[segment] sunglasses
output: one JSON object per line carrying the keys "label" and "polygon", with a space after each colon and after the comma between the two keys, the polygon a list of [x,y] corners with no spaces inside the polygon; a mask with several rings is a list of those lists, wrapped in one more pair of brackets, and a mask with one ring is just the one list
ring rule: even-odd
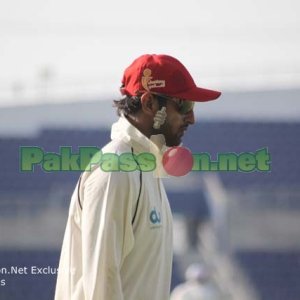
{"label": "sunglasses", "polygon": [[160,98],[168,100],[176,103],[178,108],[178,110],[180,113],[181,114],[186,114],[193,110],[195,102],[181,99],[180,98],[172,97],[167,96],[159,94],[154,94],[159,98]]}

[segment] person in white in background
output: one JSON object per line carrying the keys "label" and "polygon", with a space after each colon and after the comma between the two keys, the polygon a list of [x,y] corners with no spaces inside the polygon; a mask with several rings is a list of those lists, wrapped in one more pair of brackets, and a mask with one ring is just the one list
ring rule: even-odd
{"label": "person in white in background", "polygon": [[185,276],[186,282],[179,285],[172,291],[170,300],[221,300],[223,299],[219,290],[216,285],[212,282],[210,273],[209,269],[202,264],[196,263],[189,266],[186,271]]}
{"label": "person in white in background", "polygon": [[[83,173],[73,193],[61,254],[55,296],[55,300],[167,300],[170,296],[171,271],[172,267],[172,217],[168,200],[161,179],[150,172],[143,172],[144,163],[137,163],[137,169],[130,171],[104,171],[99,165],[95,165],[92,170]],[[102,153],[109,153],[119,157],[123,154],[129,154],[126,159],[132,165],[141,154],[152,151],[160,153],[164,147],[178,146],[187,128],[195,122],[193,108],[195,101],[202,102],[216,99],[222,93],[197,87],[188,71],[178,60],[169,55],[152,55],[139,56],[125,71],[122,82],[121,91],[123,98],[115,103],[120,118],[112,127],[111,135],[112,141],[102,149]]]}

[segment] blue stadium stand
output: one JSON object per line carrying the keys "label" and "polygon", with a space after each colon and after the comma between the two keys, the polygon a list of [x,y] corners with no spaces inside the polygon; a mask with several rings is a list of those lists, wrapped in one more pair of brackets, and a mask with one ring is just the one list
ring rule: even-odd
{"label": "blue stadium stand", "polygon": [[[54,294],[56,275],[51,273],[55,273],[55,269],[57,268],[59,257],[59,252],[46,250],[42,251],[38,250],[32,250],[28,251],[24,250],[10,250],[4,250],[0,251],[0,265],[3,273],[4,268],[6,268],[8,274],[0,274],[1,279],[5,280],[6,284],[4,287],[0,287],[0,300],[19,300],[23,299],[30,300],[50,300],[54,299]],[[43,274],[31,274],[31,267],[36,267],[41,268],[50,268],[50,274],[46,274],[48,270]],[[12,272],[11,267],[18,267],[27,271],[28,275],[20,273],[25,271],[19,271],[20,274],[16,275],[11,273]]]}
{"label": "blue stadium stand", "polygon": [[[206,152],[211,153],[213,160],[219,152],[253,152],[266,146],[271,154],[271,172],[261,172],[243,173],[229,172],[219,173],[225,187],[232,188],[254,187],[261,189],[275,187],[279,185],[293,188],[299,185],[300,171],[299,157],[300,149],[300,123],[205,122],[198,125],[192,126],[185,136],[185,146],[189,147],[193,153]],[[110,140],[109,130],[45,129],[36,138],[0,138],[0,147],[1,165],[0,180],[1,202],[4,197],[13,201],[4,209],[14,211],[13,200],[21,196],[25,205],[26,201],[33,207],[40,205],[47,205],[44,200],[53,186],[66,187],[70,196],[79,176],[79,172],[60,172],[46,173],[37,168],[34,173],[20,173],[19,168],[19,146],[34,146],[43,147],[45,151],[51,151],[58,152],[59,146],[72,146],[75,152],[81,146],[96,146],[100,148]],[[241,265],[249,275],[261,296],[261,300],[298,300],[300,293],[300,253],[245,252],[235,254]],[[23,299],[32,300],[49,300],[53,298],[55,279],[54,275],[32,277],[31,276],[7,276],[7,288],[0,288],[0,300],[19,300]],[[0,266],[21,265],[36,265],[56,267],[58,263],[59,251],[39,250],[22,250],[10,249],[0,251]],[[207,217],[209,213],[205,197],[197,192],[189,192],[190,206],[186,208],[182,200],[186,195],[185,191],[175,193],[170,190],[169,195],[173,211],[189,214],[194,214],[203,218]],[[300,209],[300,201],[296,199],[289,199],[282,205],[289,209]],[[172,287],[182,280],[175,260]],[[264,201],[272,205],[272,199],[265,198]],[[65,207],[69,206],[69,196],[65,201]],[[9,212],[2,211],[1,215]]]}
{"label": "blue stadium stand", "polygon": [[236,253],[237,259],[241,266],[246,270],[252,282],[259,292],[260,300],[298,300],[300,293],[300,252],[274,252],[252,251],[245,252],[240,252]]}

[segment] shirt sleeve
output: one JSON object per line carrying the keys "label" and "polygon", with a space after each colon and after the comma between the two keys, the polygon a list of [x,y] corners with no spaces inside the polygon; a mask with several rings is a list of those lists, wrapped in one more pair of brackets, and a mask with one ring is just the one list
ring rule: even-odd
{"label": "shirt sleeve", "polygon": [[83,186],[82,217],[81,225],[82,231],[82,249],[83,285],[85,300],[124,300],[120,275],[120,270],[125,257],[129,254],[133,247],[134,243],[134,237],[131,223],[133,212],[133,206],[136,200],[138,188],[128,173],[118,172],[107,173],[98,169],[90,176]]}

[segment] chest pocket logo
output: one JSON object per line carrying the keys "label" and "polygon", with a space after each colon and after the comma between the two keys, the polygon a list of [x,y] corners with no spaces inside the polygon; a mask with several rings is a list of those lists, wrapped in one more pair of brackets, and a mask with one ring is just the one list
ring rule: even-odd
{"label": "chest pocket logo", "polygon": [[161,216],[160,212],[157,211],[156,208],[153,208],[150,213],[150,221],[152,225],[161,225]]}

